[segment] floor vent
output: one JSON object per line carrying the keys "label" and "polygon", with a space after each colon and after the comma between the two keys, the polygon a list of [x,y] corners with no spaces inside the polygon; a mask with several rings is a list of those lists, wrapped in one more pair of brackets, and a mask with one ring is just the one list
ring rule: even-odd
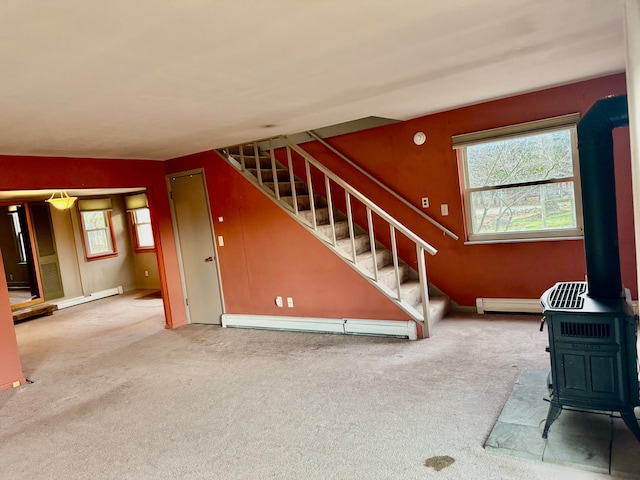
{"label": "floor vent", "polygon": [[552,294],[550,300],[551,308],[564,309],[583,309],[584,299],[581,295],[586,292],[586,284],[583,282],[567,282],[565,283],[559,283]]}

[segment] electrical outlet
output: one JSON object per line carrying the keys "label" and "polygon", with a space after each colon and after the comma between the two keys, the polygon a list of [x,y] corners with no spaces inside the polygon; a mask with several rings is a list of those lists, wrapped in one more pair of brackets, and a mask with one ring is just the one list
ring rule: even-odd
{"label": "electrical outlet", "polygon": [[224,246],[224,241],[223,236],[219,235],[221,236],[218,236],[218,243],[220,247]]}
{"label": "electrical outlet", "polygon": [[277,296],[275,299],[275,305],[281,308],[283,307],[283,298],[281,296]]}
{"label": "electrical outlet", "polygon": [[291,297],[287,297],[287,305],[289,308],[293,308],[294,306],[293,298]]}
{"label": "electrical outlet", "polygon": [[441,204],[441,212],[442,216],[448,216],[449,213],[448,208],[448,204]]}
{"label": "electrical outlet", "polygon": [[428,197],[423,197],[421,200],[422,208],[428,208],[429,206],[429,201]]}

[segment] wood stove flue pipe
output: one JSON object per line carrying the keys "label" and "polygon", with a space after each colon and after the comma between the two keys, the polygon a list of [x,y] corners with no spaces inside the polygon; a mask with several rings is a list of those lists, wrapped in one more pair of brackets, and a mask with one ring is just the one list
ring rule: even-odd
{"label": "wood stove flue pipe", "polygon": [[612,130],[617,127],[628,125],[628,111],[626,95],[608,97],[595,102],[578,123],[577,128],[583,210],[587,278],[589,296],[598,299],[613,299],[623,296],[618,238],[613,139]]}

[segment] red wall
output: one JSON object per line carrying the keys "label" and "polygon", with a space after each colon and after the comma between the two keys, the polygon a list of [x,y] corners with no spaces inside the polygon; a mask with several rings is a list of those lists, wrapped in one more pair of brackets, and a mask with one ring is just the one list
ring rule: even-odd
{"label": "red wall", "polygon": [[[4,275],[0,275],[0,391],[11,387],[14,382],[18,381],[22,384],[25,380],[23,375],[18,352],[18,348],[13,324],[12,315],[6,281]],[[0,256],[0,269],[4,269],[1,254]],[[11,322],[5,321],[10,318]]]}
{"label": "red wall", "polygon": [[[223,235],[225,245],[218,248],[226,313],[335,318],[398,319],[406,320],[410,318],[278,207],[239,173],[211,151],[169,161],[167,167],[169,174],[203,167],[205,174],[216,236]],[[278,308],[274,301],[276,296],[294,297],[294,308]]]}
{"label": "red wall", "polygon": [[[453,110],[383,127],[332,138],[328,141],[342,153],[418,207],[422,196],[429,197],[430,205],[426,212],[461,237],[457,241],[443,235],[435,228],[317,143],[304,144],[304,148],[437,248],[440,252],[427,260],[430,279],[460,305],[474,305],[476,297],[539,298],[542,293],[558,281],[583,281],[586,274],[583,240],[574,240],[478,245],[464,245],[465,229],[456,156],[451,144],[453,135],[483,130],[576,112],[585,113],[595,101],[601,98],[626,92],[625,75],[621,74]],[[631,165],[627,127],[614,130],[620,248],[623,282],[637,299],[637,289],[630,171]],[[427,142],[422,146],[416,146],[411,139],[418,130],[427,133]],[[449,216],[440,216],[440,204],[449,204]]]}
{"label": "red wall", "polygon": [[[185,324],[186,320],[175,245],[165,181],[165,166],[163,162],[83,159],[40,157],[22,157],[0,156],[0,190],[60,189],[93,188],[146,187],[149,201],[157,243],[156,248],[167,328],[175,328]],[[3,342],[10,342],[11,337],[15,338],[6,285],[0,284],[0,381],[0,390],[6,377],[12,381],[21,377],[18,352],[11,353],[11,347]]]}

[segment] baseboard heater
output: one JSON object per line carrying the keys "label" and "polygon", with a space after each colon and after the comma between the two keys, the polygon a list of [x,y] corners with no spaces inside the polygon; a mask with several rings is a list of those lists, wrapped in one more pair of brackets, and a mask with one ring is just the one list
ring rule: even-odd
{"label": "baseboard heater", "polygon": [[488,312],[523,313],[542,313],[542,308],[539,299],[527,299],[505,298],[476,298],[476,308],[478,314],[483,314]]}
{"label": "baseboard heater", "polygon": [[305,317],[290,317],[234,314],[222,314],[222,326],[228,328],[249,328],[305,332],[362,335],[407,338],[411,340],[417,340],[417,331],[415,322],[411,321],[352,319],[313,318]]}
{"label": "baseboard heater", "polygon": [[[500,313],[542,313],[542,307],[539,299],[527,299],[505,298],[476,298],[476,307],[478,315],[491,312]],[[632,302],[634,312],[638,314],[638,301]]]}
{"label": "baseboard heater", "polygon": [[59,310],[70,307],[89,302],[116,295],[123,294],[123,286],[119,286],[113,288],[97,292],[92,293],[86,296],[76,297],[67,300],[63,300],[59,302],[50,302],[57,306]]}

